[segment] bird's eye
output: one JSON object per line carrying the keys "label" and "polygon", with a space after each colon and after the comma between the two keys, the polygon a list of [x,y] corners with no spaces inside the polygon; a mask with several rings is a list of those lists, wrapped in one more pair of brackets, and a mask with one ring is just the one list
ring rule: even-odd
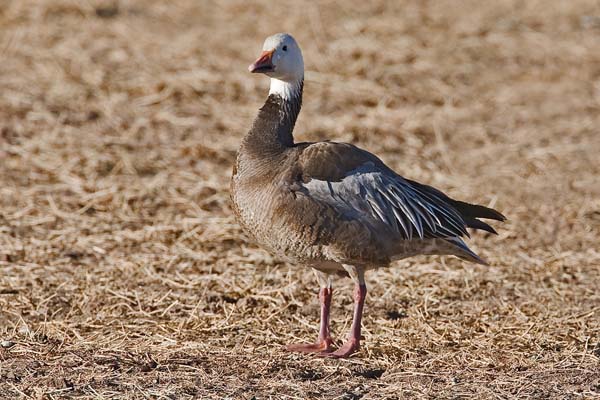
{"label": "bird's eye", "polygon": [[287,51],[287,45],[284,45],[282,48],[283,51]]}

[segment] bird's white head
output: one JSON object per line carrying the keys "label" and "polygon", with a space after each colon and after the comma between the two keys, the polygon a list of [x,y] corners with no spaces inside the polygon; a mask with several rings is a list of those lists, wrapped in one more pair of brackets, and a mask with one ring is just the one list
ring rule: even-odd
{"label": "bird's white head", "polygon": [[248,67],[249,71],[253,73],[263,73],[271,78],[270,94],[277,94],[284,98],[290,98],[298,93],[302,84],[304,76],[304,64],[301,51],[295,39],[290,35],[286,33],[278,33],[267,38],[264,43],[262,53],[258,59]]}

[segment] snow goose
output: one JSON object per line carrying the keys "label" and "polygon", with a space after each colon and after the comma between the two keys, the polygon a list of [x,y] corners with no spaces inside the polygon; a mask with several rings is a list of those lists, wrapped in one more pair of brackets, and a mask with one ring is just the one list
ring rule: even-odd
{"label": "snow goose", "polygon": [[[251,73],[261,73],[270,77],[270,92],[251,128],[242,141],[231,180],[231,195],[236,217],[243,228],[260,245],[288,262],[313,267],[320,285],[321,320],[318,338],[315,344],[295,344],[288,346],[288,350],[338,357],[347,357],[358,350],[361,336],[361,318],[366,294],[365,271],[388,266],[392,261],[421,254],[434,255],[453,255],[472,262],[485,264],[484,260],[469,249],[461,237],[468,236],[467,227],[495,233],[492,227],[477,218],[483,218],[503,221],[505,216],[492,209],[455,200],[436,189],[401,177],[374,155],[351,144],[331,142],[295,143],[292,132],[301,108],[304,72],[302,53],[295,39],[290,34],[280,33],[266,38],[261,56],[248,68]],[[331,274],[348,274],[355,282],[353,322],[346,342],[334,352],[329,325],[332,291]]]}

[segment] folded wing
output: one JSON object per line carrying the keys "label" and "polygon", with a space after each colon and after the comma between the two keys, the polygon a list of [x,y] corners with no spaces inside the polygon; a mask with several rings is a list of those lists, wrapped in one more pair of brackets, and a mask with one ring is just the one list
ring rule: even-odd
{"label": "folded wing", "polygon": [[371,225],[384,224],[401,239],[450,238],[468,236],[467,227],[495,232],[490,226],[476,219],[478,217],[500,219],[504,218],[500,213],[482,206],[477,206],[453,200],[438,190],[403,178],[394,172],[375,156],[350,144],[327,142],[322,142],[308,145],[304,148],[299,159],[300,163],[302,187],[306,194],[315,200],[332,206],[348,218],[357,219]]}

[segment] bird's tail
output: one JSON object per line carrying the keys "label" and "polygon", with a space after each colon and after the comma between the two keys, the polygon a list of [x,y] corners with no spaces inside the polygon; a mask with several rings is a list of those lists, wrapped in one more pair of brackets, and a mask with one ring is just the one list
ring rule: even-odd
{"label": "bird's tail", "polygon": [[459,212],[467,226],[474,229],[483,230],[494,234],[498,234],[491,226],[486,223],[479,220],[478,218],[490,219],[500,221],[505,221],[506,217],[499,212],[493,209],[484,206],[472,204],[460,201],[449,199],[452,206]]}
{"label": "bird's tail", "polygon": [[487,266],[490,264],[485,260],[472,251],[461,238],[457,237],[443,239],[453,245],[455,251],[452,254],[464,260]]}

